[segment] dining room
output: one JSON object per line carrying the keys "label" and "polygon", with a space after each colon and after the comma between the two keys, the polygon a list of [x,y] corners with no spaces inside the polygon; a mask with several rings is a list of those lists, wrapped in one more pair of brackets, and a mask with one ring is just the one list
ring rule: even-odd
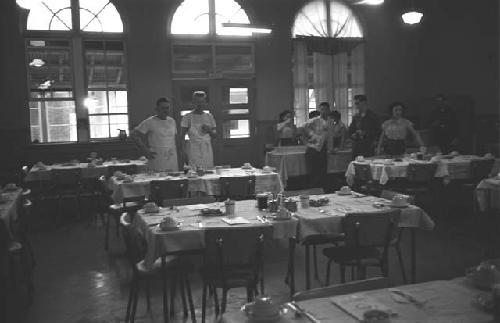
{"label": "dining room", "polygon": [[5,0],[0,2],[0,323],[221,322],[500,322],[500,159],[498,1],[413,0]]}

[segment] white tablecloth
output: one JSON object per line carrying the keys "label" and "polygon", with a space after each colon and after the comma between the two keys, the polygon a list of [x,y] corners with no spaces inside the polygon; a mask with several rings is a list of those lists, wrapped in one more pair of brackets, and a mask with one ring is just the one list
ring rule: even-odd
{"label": "white tablecloth", "polygon": [[[220,195],[221,190],[219,180],[221,176],[226,177],[233,177],[255,175],[256,179],[255,188],[255,192],[279,192],[283,190],[283,186],[278,173],[265,173],[257,169],[250,173],[240,168],[233,168],[231,169],[223,169],[221,175],[213,174],[207,174],[201,177],[193,178],[188,178],[188,192],[203,192],[208,195]],[[130,183],[126,183],[113,177],[110,179],[109,186],[112,191],[112,197],[115,202],[121,202],[126,197],[143,196],[148,196],[150,192],[150,182],[153,180],[177,180],[187,178],[183,177],[160,176],[157,174],[138,174],[134,176],[134,181]]]}
{"label": "white tablecloth", "polygon": [[[285,185],[289,177],[298,176],[307,174],[307,170],[305,158],[305,154],[306,146],[297,146],[297,148],[285,150],[276,150],[266,153],[266,158],[265,162],[267,166],[275,167]],[[342,173],[346,170],[348,165],[351,160],[352,154],[351,150],[344,150],[342,151],[338,151],[334,154],[328,154],[327,169],[327,173]],[[280,147],[284,149],[288,147]]]}
{"label": "white tablecloth", "polygon": [[[177,210],[161,209],[160,213],[145,214],[141,209],[134,218],[133,225],[137,227],[147,240],[148,244],[148,250],[145,260],[145,266],[151,266],[157,258],[167,253],[171,253],[180,251],[197,250],[204,248],[204,229],[217,227],[230,229],[232,227],[224,222],[219,216],[211,217],[204,217],[200,215],[200,209],[208,206],[200,205],[197,206],[182,206],[177,208]],[[257,209],[255,200],[247,200],[245,201],[237,201],[235,205],[235,215],[246,219],[251,223],[246,225],[263,225],[257,218],[258,214],[262,216],[268,214]],[[273,221],[269,220],[267,225],[273,225],[273,239],[285,239],[295,236],[298,220],[294,218],[287,220]],[[179,230],[166,232],[162,231],[156,226],[151,226],[160,222],[164,216],[172,216],[182,224]],[[224,209],[223,203],[208,204],[212,208],[216,207]]]}
{"label": "white tablecloth", "polygon": [[[398,314],[390,318],[391,323],[415,323],[419,322],[426,323],[493,323],[492,314],[488,313],[472,304],[474,299],[480,294],[488,294],[463,283],[463,278],[446,281],[434,281],[410,285],[398,286],[396,289],[424,304],[420,307],[408,301],[401,301],[401,298],[394,298],[389,289],[381,289],[350,294],[353,297],[364,297],[368,304],[372,301],[385,307]],[[356,323],[360,322],[333,302],[331,297],[311,299],[299,302],[300,306],[310,313],[322,323]],[[252,323],[241,311],[224,313],[221,323]],[[278,323],[296,322],[304,323],[309,321],[304,317],[295,317],[292,311],[289,311]]]}
{"label": "white tablecloth", "polygon": [[139,160],[133,160],[129,163],[118,163],[106,162],[101,165],[93,167],[88,167],[88,163],[80,163],[75,165],[69,166],[64,166],[61,164],[56,164],[48,166],[42,169],[35,165],[31,169],[25,179],[26,182],[35,181],[44,181],[51,180],[51,169],[64,169],[81,168],[81,174],[82,178],[97,178],[104,175],[108,175],[108,166],[125,166],[133,164],[138,166],[137,167],[138,172],[147,172],[147,162]]}
{"label": "white tablecloth", "polygon": [[[393,161],[389,164],[386,164],[386,159],[373,159],[367,160],[362,163],[369,163],[371,170],[373,179],[379,181],[380,184],[384,185],[388,182],[390,178],[403,178],[407,176],[407,168],[410,163],[428,163],[427,161],[423,161],[410,158],[405,158],[401,161]],[[472,160],[483,159],[484,157],[469,155],[463,155],[448,159],[443,159],[437,162],[437,167],[435,177],[446,177],[450,179],[467,179],[470,175],[470,163]],[[354,182],[355,170],[354,164],[359,162],[354,161],[349,164],[346,173],[345,172],[347,183],[351,186]]]}
{"label": "white tablecloth", "polygon": [[490,178],[482,180],[478,185],[476,189],[476,196],[478,201],[479,209],[484,212],[489,209],[500,209],[500,177],[493,177],[495,178]]}
{"label": "white tablecloth", "polygon": [[17,213],[20,206],[22,193],[22,189],[18,189],[14,190],[9,190],[3,191],[3,194],[6,194],[7,198],[6,202],[0,203],[0,219],[4,221],[6,225],[9,230],[11,229],[11,223],[17,219],[18,213]]}
{"label": "white tablecloth", "polygon": [[[201,206],[194,210],[192,206],[179,207],[179,212],[163,208],[160,214],[145,214],[140,210],[134,218],[134,225],[138,227],[148,242],[148,252],[145,259],[145,264],[150,267],[158,257],[169,252],[203,249],[204,245],[204,227],[230,227],[218,217],[205,217],[199,216]],[[309,235],[321,233],[342,233],[341,222],[346,213],[357,212],[380,212],[380,208],[373,207],[373,203],[382,201],[389,204],[389,201],[375,197],[368,196],[362,197],[332,195],[324,195],[331,201],[328,205],[318,208],[312,207],[304,209],[299,208],[292,220],[278,221],[270,221],[269,224],[273,226],[273,239],[283,239],[295,236],[300,240]],[[434,223],[423,210],[415,206],[402,209],[399,227],[416,228],[430,230],[434,229]],[[235,212],[236,216],[246,217],[252,224],[261,224],[256,217],[270,214],[256,209],[256,201],[252,200],[236,201]],[[183,222],[179,231],[163,232],[153,225],[158,223],[167,215],[172,216],[178,221]],[[209,207],[223,207],[221,203],[214,203]],[[200,220],[203,225],[199,226]]]}

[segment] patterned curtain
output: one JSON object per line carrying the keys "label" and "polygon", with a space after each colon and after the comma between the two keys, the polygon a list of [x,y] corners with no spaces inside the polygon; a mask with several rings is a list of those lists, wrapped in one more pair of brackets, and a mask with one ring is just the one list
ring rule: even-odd
{"label": "patterned curtain", "polygon": [[308,80],[307,51],[307,47],[304,42],[294,41],[293,44],[293,75],[294,97],[294,110],[296,118],[296,122],[297,126],[302,126],[308,119],[308,94],[309,84]]}

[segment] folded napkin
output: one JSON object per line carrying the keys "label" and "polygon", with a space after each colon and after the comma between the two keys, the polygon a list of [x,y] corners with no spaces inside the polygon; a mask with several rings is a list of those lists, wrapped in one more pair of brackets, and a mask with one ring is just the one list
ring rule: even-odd
{"label": "folded napkin", "polygon": [[221,218],[221,220],[230,225],[247,224],[251,223],[250,222],[250,221],[242,217],[236,217],[232,218],[225,217]]}

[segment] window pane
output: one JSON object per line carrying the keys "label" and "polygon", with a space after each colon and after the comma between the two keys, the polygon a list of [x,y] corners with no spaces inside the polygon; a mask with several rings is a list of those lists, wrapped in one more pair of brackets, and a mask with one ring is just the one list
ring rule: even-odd
{"label": "window pane", "polygon": [[211,67],[212,61],[211,46],[179,45],[175,45],[173,51],[173,69],[174,73],[191,74],[201,74],[205,75],[212,71]]}
{"label": "window pane", "polygon": [[171,23],[171,34],[209,34],[209,7],[208,0],[185,0],[176,10]]}
{"label": "window pane", "polygon": [[109,118],[106,114],[105,116],[89,116],[90,133],[90,137],[93,138],[109,138]]}
{"label": "window pane", "polygon": [[230,88],[229,91],[229,103],[232,104],[247,104],[248,102],[248,88]]}
{"label": "window pane", "polygon": [[249,120],[225,120],[223,123],[223,139],[238,138],[246,138],[250,137]]}
{"label": "window pane", "polygon": [[41,128],[37,126],[32,126],[31,129],[31,138],[32,142],[36,142],[38,143],[43,142],[43,140],[41,132]]}
{"label": "window pane", "polygon": [[46,116],[45,121],[47,126],[48,138],[48,142],[75,141],[77,140],[76,117],[74,101],[45,101],[43,104],[46,110]]}
{"label": "window pane", "polygon": [[107,0],[80,0],[80,27],[82,31],[101,32],[123,32],[123,24],[120,16],[114,5]]}
{"label": "window pane", "polygon": [[112,113],[127,113],[128,111],[127,95],[127,91],[110,91],[108,92],[109,96],[109,112]]}
{"label": "window pane", "polygon": [[31,6],[27,21],[27,30],[72,30],[72,24],[70,4],[71,0],[44,0],[42,1],[31,1]]}
{"label": "window pane", "polygon": [[126,73],[123,41],[85,41],[84,46],[85,52],[87,84],[88,88],[104,88],[108,87],[115,88],[121,88],[126,89]]}
{"label": "window pane", "polygon": [[249,73],[253,72],[253,55],[251,46],[216,46],[216,72],[242,72]]}
{"label": "window pane", "polygon": [[27,49],[29,82],[31,97],[39,98],[72,97],[73,80],[72,77],[72,66],[70,44],[68,41],[51,40],[49,41],[28,41]]}
{"label": "window pane", "polygon": [[128,135],[129,131],[128,115],[110,115],[110,133],[111,137],[118,136],[120,130],[125,130]]}
{"label": "window pane", "polygon": [[236,1],[232,0],[215,0],[216,18],[216,33],[219,35],[230,35],[247,36],[251,36],[253,32],[239,29],[229,28],[225,28],[221,25],[226,22],[235,23],[250,23],[249,19],[246,13]]}
{"label": "window pane", "polygon": [[108,113],[106,93],[106,91],[89,91],[88,96],[85,100],[85,102],[84,102],[89,114],[95,114]]}

